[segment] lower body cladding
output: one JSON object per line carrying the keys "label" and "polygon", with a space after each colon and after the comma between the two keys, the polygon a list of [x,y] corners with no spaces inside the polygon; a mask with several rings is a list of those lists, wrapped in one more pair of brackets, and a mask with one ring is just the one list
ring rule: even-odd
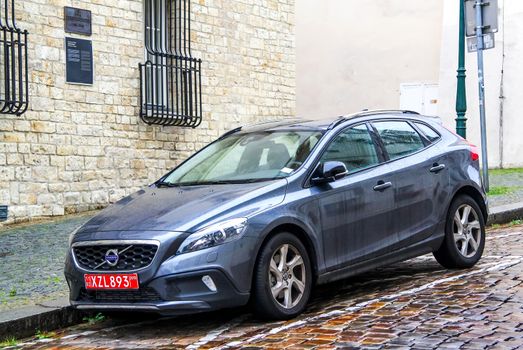
{"label": "lower body cladding", "polygon": [[160,263],[161,259],[157,256],[150,266],[136,272],[138,276],[139,289],[87,289],[84,279],[84,274],[116,274],[132,272],[114,270],[108,271],[85,270],[79,267],[70,252],[66,261],[65,274],[69,286],[71,305],[81,310],[101,310],[151,312],[167,315],[178,315],[209,311],[224,308],[240,306],[247,304],[250,294],[250,280],[252,268],[246,253],[244,257],[241,250],[235,249],[235,241],[225,245],[172,257]]}

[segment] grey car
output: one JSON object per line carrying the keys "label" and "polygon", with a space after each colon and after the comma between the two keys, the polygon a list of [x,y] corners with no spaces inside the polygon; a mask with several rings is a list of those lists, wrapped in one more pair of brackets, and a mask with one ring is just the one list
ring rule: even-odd
{"label": "grey car", "polygon": [[262,318],[281,319],[293,318],[304,310],[314,285],[348,277],[384,265],[431,253],[445,268],[470,268],[480,259],[485,245],[485,224],[488,213],[487,202],[480,178],[477,148],[443,127],[438,120],[407,111],[368,111],[328,120],[287,120],[234,129],[201,150],[153,184],[111,205],[71,234],[65,269],[72,305],[80,309],[151,311],[169,315],[199,312],[243,305],[250,301],[256,314]]}

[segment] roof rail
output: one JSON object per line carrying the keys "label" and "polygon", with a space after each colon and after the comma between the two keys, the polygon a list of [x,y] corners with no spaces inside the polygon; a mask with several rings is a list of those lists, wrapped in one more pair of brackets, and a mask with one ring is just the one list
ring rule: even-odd
{"label": "roof rail", "polygon": [[383,109],[380,109],[376,110],[363,110],[363,111],[352,114],[351,117],[362,116],[368,115],[383,114],[397,113],[408,114],[414,114],[419,115],[419,113],[415,111],[407,110],[384,109]]}
{"label": "roof rail", "polygon": [[358,117],[373,115],[386,114],[390,114],[394,113],[399,114],[399,113],[404,114],[410,114],[421,115],[418,112],[409,110],[379,109],[377,110],[363,110],[363,111],[339,117],[340,118],[336,120],[329,126],[329,130],[335,127],[341,123],[347,120]]}
{"label": "roof rail", "polygon": [[242,130],[242,126],[235,128],[228,131],[221,135],[218,139],[219,140],[224,138],[230,135],[240,131]]}
{"label": "roof rail", "polygon": [[229,136],[232,134],[239,132],[244,129],[248,129],[250,128],[262,126],[268,124],[274,124],[276,125],[290,123],[296,121],[303,121],[303,119],[297,118],[285,118],[281,119],[273,120],[268,120],[263,122],[253,123],[246,125],[237,127],[228,131],[221,135],[218,139],[221,139]]}

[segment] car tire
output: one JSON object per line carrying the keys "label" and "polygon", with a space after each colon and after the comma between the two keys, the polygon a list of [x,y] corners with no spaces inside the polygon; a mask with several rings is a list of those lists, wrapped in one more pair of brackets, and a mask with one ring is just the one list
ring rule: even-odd
{"label": "car tire", "polygon": [[466,195],[460,195],[452,202],[447,215],[445,227],[445,238],[440,248],[433,253],[437,261],[445,268],[469,268],[475,265],[482,256],[485,244],[485,221],[480,208],[474,199]]}
{"label": "car tire", "polygon": [[306,249],[302,242],[293,234],[285,232],[271,237],[262,247],[257,260],[254,273],[252,302],[255,315],[260,318],[264,319],[281,320],[290,319],[298,315],[304,310],[310,296],[312,285],[312,275],[310,259]]}

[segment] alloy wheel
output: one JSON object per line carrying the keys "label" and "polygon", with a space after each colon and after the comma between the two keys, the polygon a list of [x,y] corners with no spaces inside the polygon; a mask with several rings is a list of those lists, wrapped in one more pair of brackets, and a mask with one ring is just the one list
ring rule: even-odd
{"label": "alloy wheel", "polygon": [[455,213],[453,223],[453,235],[455,244],[460,254],[467,258],[473,257],[479,249],[481,242],[481,227],[478,215],[472,206],[464,204],[459,207]]}
{"label": "alloy wheel", "polygon": [[304,261],[298,250],[292,244],[283,244],[274,252],[271,258],[268,273],[271,292],[274,299],[280,306],[286,309],[290,309],[296,306],[303,297],[306,283],[306,274]]}

